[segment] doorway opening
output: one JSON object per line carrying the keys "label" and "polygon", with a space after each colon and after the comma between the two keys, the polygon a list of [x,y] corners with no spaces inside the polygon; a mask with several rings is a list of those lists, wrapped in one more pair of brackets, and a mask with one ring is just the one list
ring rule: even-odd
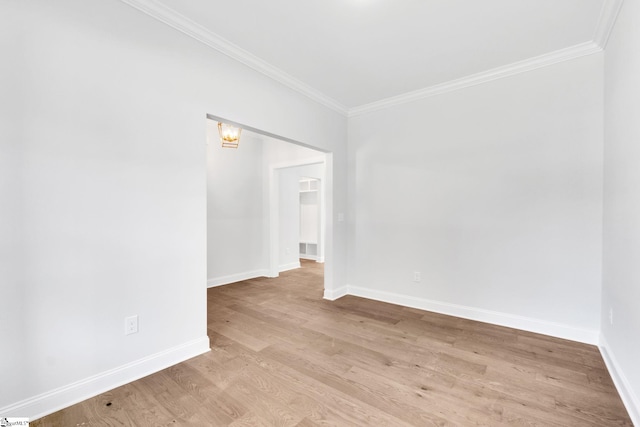
{"label": "doorway opening", "polygon": [[324,219],[321,214],[322,206],[321,196],[322,192],[320,179],[311,177],[304,177],[299,180],[299,249],[300,259],[304,259],[324,263],[324,250],[323,237]]}
{"label": "doorway opening", "polygon": [[[324,284],[325,295],[333,289],[330,272],[332,261],[332,173],[332,154],[297,141],[212,115],[207,116],[207,287],[214,287],[260,277],[277,277],[281,272],[299,268],[305,264],[305,258],[314,257],[313,262],[325,263]],[[229,123],[242,128],[242,135],[237,149],[222,148],[218,138],[217,122]],[[303,237],[300,219],[315,215],[317,233],[311,237],[307,228]],[[315,187],[301,200],[301,179]],[[314,214],[307,206],[314,195],[316,201]],[[302,237],[306,239],[302,249]]]}

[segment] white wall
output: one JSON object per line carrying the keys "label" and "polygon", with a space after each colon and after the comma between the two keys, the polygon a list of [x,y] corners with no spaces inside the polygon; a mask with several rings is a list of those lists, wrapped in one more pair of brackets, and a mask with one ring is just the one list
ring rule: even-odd
{"label": "white wall", "polygon": [[252,133],[245,132],[241,136],[241,144],[237,149],[223,148],[219,142],[217,122],[208,119],[209,141],[207,145],[207,273],[209,286],[266,275],[268,267],[268,255],[265,244],[264,226],[268,219],[268,211],[264,210],[263,155],[263,142]]}
{"label": "white wall", "polygon": [[264,137],[262,139],[264,146],[264,159],[267,172],[270,167],[277,167],[305,162],[311,159],[317,159],[323,156],[323,152],[277,139]]}
{"label": "white wall", "polygon": [[[636,0],[625,0],[605,53],[605,111],[604,202],[604,244],[602,314],[602,349],[613,376],[635,424],[640,425],[640,312],[640,120],[640,20],[640,3]],[[613,311],[613,324],[609,317]]]}
{"label": "white wall", "polygon": [[[302,162],[310,158],[317,158],[324,154],[315,150],[245,130],[241,135],[240,146],[236,149],[222,148],[218,138],[217,122],[209,120],[207,124],[208,132],[207,157],[207,249],[208,266],[207,272],[208,286],[217,286],[251,278],[270,275],[269,267],[270,233],[269,183],[271,167],[285,163]],[[278,253],[280,271],[299,266],[299,261],[296,255],[296,247],[292,247],[288,257],[294,260],[286,260]],[[284,255],[284,247],[279,247]],[[285,222],[289,220],[287,215]]]}
{"label": "white wall", "polygon": [[[602,222],[602,54],[590,56],[356,117],[349,123],[350,215],[350,286],[345,292],[594,343],[599,330]],[[421,283],[413,282],[415,272],[421,272]]]}
{"label": "white wall", "polygon": [[[332,151],[336,160],[334,181],[346,184],[345,118],[216,52],[119,1],[8,1],[2,2],[0,20],[2,35],[3,67],[7,67],[10,87],[3,86],[2,109],[10,123],[3,121],[0,160],[10,184],[0,186],[3,205],[0,232],[10,235],[0,248],[11,255],[1,259],[3,315],[0,342],[12,349],[10,357],[2,356],[0,411],[3,415],[36,417],[206,350],[206,174],[205,113],[211,113]],[[344,230],[337,229],[332,239],[336,255],[332,280],[344,284]],[[124,316],[139,314],[140,333],[124,337]],[[346,194],[338,184],[335,200],[338,209],[345,210]]]}
{"label": "white wall", "polygon": [[300,266],[298,246],[299,238],[299,225],[300,221],[299,210],[299,195],[298,176],[294,170],[289,169],[275,170],[278,189],[278,237],[279,241],[278,250],[278,270],[283,271]]}
{"label": "white wall", "polygon": [[[3,59],[0,63],[0,302],[0,341],[5,349],[0,357],[0,383],[8,383],[13,388],[9,389],[0,386],[0,396],[4,393],[25,395],[27,389],[23,379],[25,375],[23,360],[26,354],[24,337],[26,333],[25,315],[23,311],[26,307],[24,290],[20,263],[23,257],[22,234],[20,219],[23,214],[23,207],[21,177],[21,167],[22,157],[20,148],[16,142],[22,137],[22,120],[21,111],[24,107],[18,102],[23,87],[15,83],[20,81],[20,77],[25,70],[23,60],[10,64]],[[0,25],[0,53],[10,52],[16,42],[13,36],[10,26]]]}

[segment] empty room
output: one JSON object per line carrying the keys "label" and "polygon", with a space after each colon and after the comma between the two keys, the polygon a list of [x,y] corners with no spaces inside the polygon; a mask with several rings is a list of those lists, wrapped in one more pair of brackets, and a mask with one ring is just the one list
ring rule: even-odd
{"label": "empty room", "polygon": [[2,426],[199,425],[579,426],[640,425],[640,36],[640,0],[453,0],[204,1],[152,0],[0,0],[0,302],[0,419]]}

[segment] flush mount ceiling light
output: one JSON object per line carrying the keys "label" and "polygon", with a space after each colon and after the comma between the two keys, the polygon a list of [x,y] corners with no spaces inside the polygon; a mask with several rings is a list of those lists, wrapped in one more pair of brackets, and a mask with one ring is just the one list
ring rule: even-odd
{"label": "flush mount ceiling light", "polygon": [[222,145],[222,147],[227,148],[237,148],[239,144],[240,135],[242,129],[226,123],[218,122],[218,126],[219,134]]}

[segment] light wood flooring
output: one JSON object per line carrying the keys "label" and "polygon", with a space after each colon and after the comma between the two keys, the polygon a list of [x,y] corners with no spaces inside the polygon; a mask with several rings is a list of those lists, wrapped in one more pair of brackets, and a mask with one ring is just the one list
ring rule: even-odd
{"label": "light wood flooring", "polygon": [[596,347],[511,329],[348,296],[334,302],[322,301],[322,265],[304,261],[302,269],[283,273],[279,279],[255,279],[208,290],[208,327],[212,351],[33,422],[31,426],[155,426],[178,425],[209,426],[309,426],[326,425],[349,426],[632,426]]}

